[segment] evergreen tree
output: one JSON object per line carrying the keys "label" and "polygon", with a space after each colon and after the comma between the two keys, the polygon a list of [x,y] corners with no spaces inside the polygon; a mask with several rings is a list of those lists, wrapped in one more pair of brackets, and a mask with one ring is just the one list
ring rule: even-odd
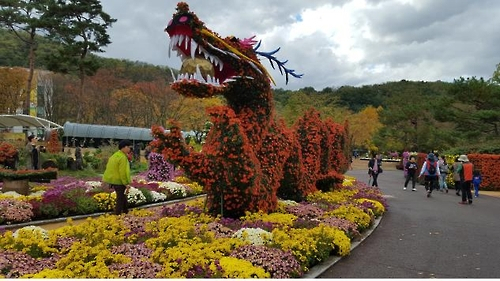
{"label": "evergreen tree", "polygon": [[[51,38],[60,43],[60,48],[53,54],[49,68],[50,70],[64,73],[77,72],[80,81],[79,90],[79,96],[77,100],[83,96],[84,90],[85,76],[95,74],[99,66],[93,53],[103,52],[102,48],[111,43],[107,30],[116,20],[102,10],[102,6],[99,0],[55,0],[44,15],[43,18],[50,22],[49,29]],[[83,112],[81,107],[78,107],[76,117],[77,121],[79,121]]]}

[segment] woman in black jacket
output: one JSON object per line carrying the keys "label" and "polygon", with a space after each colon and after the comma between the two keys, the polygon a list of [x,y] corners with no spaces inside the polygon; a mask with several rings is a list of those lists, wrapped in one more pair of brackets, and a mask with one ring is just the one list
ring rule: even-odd
{"label": "woman in black jacket", "polygon": [[377,183],[378,176],[381,172],[382,174],[382,169],[381,164],[382,166],[382,161],[379,159],[378,159],[376,154],[374,153],[373,153],[371,158],[368,163],[368,169],[369,167],[368,173],[373,180],[371,186],[379,187],[378,186],[378,181]]}

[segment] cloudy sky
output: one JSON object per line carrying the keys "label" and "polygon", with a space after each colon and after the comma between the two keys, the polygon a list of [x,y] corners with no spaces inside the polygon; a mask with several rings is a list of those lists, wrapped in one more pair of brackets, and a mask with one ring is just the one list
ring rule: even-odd
{"label": "cloudy sky", "polygon": [[[493,0],[312,0],[192,0],[187,2],[191,8],[206,25],[210,29],[223,37],[233,35],[239,38],[246,38],[256,35],[256,39],[263,41],[259,51],[268,51],[281,47],[276,56],[281,60],[288,60],[287,67],[305,75],[300,79],[290,78],[288,86],[278,70],[273,71],[267,59],[263,59],[263,65],[268,68],[276,83],[277,88],[295,90],[305,87],[313,87],[317,90],[330,87],[370,85],[405,79],[416,81],[451,81],[460,77],[482,77],[489,80],[500,61],[500,1]],[[104,11],[118,20],[109,31],[112,41],[102,56],[150,63],[179,69],[182,62],[174,55],[168,59],[168,47],[169,39],[163,30],[173,15],[178,1],[168,0],[101,0]]]}

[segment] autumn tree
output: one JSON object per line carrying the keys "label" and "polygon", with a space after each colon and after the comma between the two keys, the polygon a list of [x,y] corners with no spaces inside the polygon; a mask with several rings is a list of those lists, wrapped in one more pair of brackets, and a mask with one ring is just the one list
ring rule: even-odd
{"label": "autumn tree", "polygon": [[23,103],[21,95],[26,79],[28,73],[24,69],[20,68],[0,68],[0,113],[5,114],[15,114],[17,109],[19,105]]}
{"label": "autumn tree", "polygon": [[352,146],[360,148],[361,147],[371,150],[375,148],[372,142],[373,137],[383,126],[380,120],[380,112],[382,111],[382,107],[376,108],[372,106],[368,106],[362,110],[358,113],[353,115],[349,120],[349,127],[350,133],[353,138],[353,142]]}
{"label": "autumn tree", "polygon": [[27,45],[29,49],[29,54],[28,58],[29,62],[29,74],[27,77],[26,86],[23,93],[24,97],[24,114],[29,114],[30,104],[30,96],[35,69],[36,51],[39,37],[38,32],[45,30],[47,26],[47,22],[42,15],[48,11],[49,0],[0,0],[0,26],[5,26],[15,33],[16,37]]}
{"label": "autumn tree", "polygon": [[[116,112],[112,106],[113,98],[113,93],[118,90],[129,88],[133,86],[133,82],[123,77],[123,73],[121,68],[111,69],[113,68],[100,68],[95,75],[88,77],[85,87],[85,94],[80,101],[82,104],[82,110],[85,112],[85,116],[81,116],[81,122],[91,124],[97,124],[114,125],[116,121],[115,113],[118,113],[122,111]],[[73,116],[74,119],[77,116]]]}
{"label": "autumn tree", "polygon": [[338,105],[338,98],[332,94],[326,93],[318,93],[310,89],[307,92],[302,89],[291,94],[284,105],[280,109],[278,113],[280,116],[286,120],[287,125],[291,126],[297,119],[301,117],[309,110],[313,108],[319,112],[324,119],[329,118],[338,122],[342,122],[347,119],[351,112],[346,108]]}
{"label": "autumn tree", "polygon": [[[99,0],[54,0],[49,7],[48,11],[44,14],[43,18],[49,22],[50,37],[60,43],[60,48],[52,55],[49,69],[58,72],[66,73],[77,72],[80,81],[78,94],[75,98],[79,101],[84,95],[85,76],[93,75],[99,67],[96,58],[93,53],[103,52],[102,48],[111,43],[107,30],[116,20],[102,10],[102,6]],[[76,115],[76,120],[79,121],[83,113],[83,109],[78,103]]]}
{"label": "autumn tree", "polygon": [[167,126],[167,120],[174,118],[177,109],[176,102],[180,97],[177,93],[172,90],[167,82],[163,79],[158,78],[152,81],[144,81],[138,82],[133,86],[137,91],[141,92],[145,99],[146,104],[142,109],[144,117],[145,127],[149,127],[155,124],[163,126]]}
{"label": "autumn tree", "polygon": [[115,120],[116,125],[128,126],[137,127],[144,127],[145,123],[143,118],[144,116],[142,113],[143,109],[148,107],[146,97],[139,91],[138,91],[133,87],[128,87],[130,88],[118,89],[112,92],[110,106],[110,110],[114,112]]}
{"label": "autumn tree", "polygon": [[182,124],[184,129],[188,131],[193,131],[194,135],[194,139],[196,143],[200,144],[206,136],[212,124],[207,113],[207,109],[216,106],[224,105],[223,99],[217,97],[200,99],[190,98],[181,96],[173,102],[172,107],[177,108],[178,110],[174,120],[178,120]]}

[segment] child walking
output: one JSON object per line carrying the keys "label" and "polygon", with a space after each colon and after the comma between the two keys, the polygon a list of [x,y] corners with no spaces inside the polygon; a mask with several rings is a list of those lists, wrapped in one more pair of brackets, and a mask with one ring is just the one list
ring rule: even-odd
{"label": "child walking", "polygon": [[472,184],[473,182],[474,190],[474,196],[477,197],[479,196],[479,189],[482,179],[481,175],[479,170],[474,170]]}

